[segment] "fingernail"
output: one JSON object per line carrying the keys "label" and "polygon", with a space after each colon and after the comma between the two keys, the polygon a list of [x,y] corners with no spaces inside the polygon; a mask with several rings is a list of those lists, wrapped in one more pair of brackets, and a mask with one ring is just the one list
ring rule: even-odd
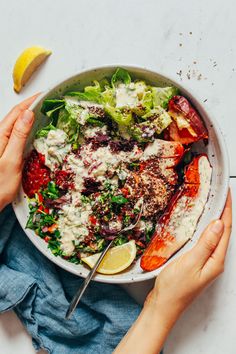
{"label": "fingernail", "polygon": [[32,111],[29,110],[25,110],[22,115],[21,117],[22,121],[26,124],[28,124],[32,123],[33,119],[33,115]]}
{"label": "fingernail", "polygon": [[219,234],[223,231],[223,226],[224,228],[223,222],[221,220],[217,220],[211,225],[210,230],[213,232]]}

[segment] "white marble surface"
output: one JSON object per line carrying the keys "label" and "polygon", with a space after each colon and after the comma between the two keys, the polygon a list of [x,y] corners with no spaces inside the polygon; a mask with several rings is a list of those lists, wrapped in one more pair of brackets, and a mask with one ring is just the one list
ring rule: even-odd
{"label": "white marble surface", "polygon": [[[0,0],[0,43],[1,47],[0,66],[0,118],[6,113],[10,107],[24,98],[38,91],[43,91],[61,79],[86,68],[107,64],[133,64],[149,68],[170,76],[183,83],[196,94],[206,107],[219,122],[224,131],[231,159],[231,175],[236,175],[236,161],[233,157],[236,146],[235,132],[236,128],[235,114],[236,70],[236,33],[235,18],[236,4],[234,0],[200,0],[196,1],[180,0],[125,0],[121,1],[111,0],[61,0],[56,3],[49,0]],[[236,291],[235,278],[236,260],[234,256],[236,249],[234,234],[230,247],[225,274],[213,285],[209,288],[185,314],[175,327],[166,344],[166,354],[223,354],[234,354],[236,345],[235,329],[236,325]],[[39,70],[20,96],[13,93],[11,75],[14,62],[21,49],[34,44],[39,44],[51,49],[53,53],[49,59]],[[27,354],[34,353],[30,339],[13,313],[0,315],[0,333],[1,353],[6,354],[18,353]],[[131,289],[139,299],[144,297],[146,284]],[[234,198],[236,196],[236,179],[231,180]]]}

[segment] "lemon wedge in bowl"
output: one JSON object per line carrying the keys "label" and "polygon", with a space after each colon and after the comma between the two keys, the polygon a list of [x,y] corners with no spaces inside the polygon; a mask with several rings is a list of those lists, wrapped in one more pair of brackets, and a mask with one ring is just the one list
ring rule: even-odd
{"label": "lemon wedge in bowl", "polygon": [[[136,256],[137,249],[136,248],[135,242],[136,241],[132,240],[120,246],[116,246],[112,248],[107,252],[97,270],[98,273],[105,274],[109,275],[118,273],[124,270],[130,266],[134,260]],[[93,268],[99,257],[101,253],[96,254],[80,259],[85,263],[91,268]]]}
{"label": "lemon wedge in bowl", "polygon": [[13,72],[14,90],[18,93],[20,92],[22,88],[30,78],[35,71],[45,60],[51,53],[51,51],[45,49],[45,48],[38,46],[32,46],[32,47],[25,49],[20,55],[17,59],[14,66]]}

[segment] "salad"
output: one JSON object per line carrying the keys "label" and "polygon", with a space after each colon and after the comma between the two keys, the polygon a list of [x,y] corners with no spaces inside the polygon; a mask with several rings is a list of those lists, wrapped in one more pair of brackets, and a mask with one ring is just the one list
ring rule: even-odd
{"label": "salad", "polygon": [[[149,271],[161,266],[192,237],[208,197],[211,178],[211,167],[206,154],[195,155],[191,151],[191,144],[203,139],[207,142],[208,132],[200,116],[187,99],[180,95],[178,88],[152,86],[141,80],[133,80],[126,70],[118,68],[111,78],[93,82],[92,86],[85,86],[83,92],[67,92],[59,98],[44,100],[40,111],[49,118],[49,124],[41,129],[36,134],[32,149],[25,161],[22,181],[23,189],[29,199],[29,216],[26,228],[30,228],[47,243],[53,254],[76,264],[82,263],[83,258],[101,252],[114,237],[114,246],[122,245],[134,239],[137,250],[137,258],[141,256],[141,266],[144,270]],[[136,222],[141,207],[140,203],[141,197],[143,201],[142,216],[133,230],[118,234],[122,229]]]}

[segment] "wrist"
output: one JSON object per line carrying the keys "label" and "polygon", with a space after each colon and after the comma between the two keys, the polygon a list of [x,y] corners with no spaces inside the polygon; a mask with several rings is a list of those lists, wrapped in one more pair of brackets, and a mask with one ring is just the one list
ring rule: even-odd
{"label": "wrist", "polygon": [[156,354],[160,352],[169,333],[171,329],[176,321],[178,317],[178,311],[173,308],[171,309],[167,301],[163,301],[155,298],[155,293],[151,292],[148,297],[140,314],[138,318],[134,324],[123,339],[117,348],[114,354],[130,353],[143,354],[141,353]]}
{"label": "wrist", "polygon": [[148,296],[145,302],[143,310],[144,311],[148,314],[149,314],[150,318],[155,324],[155,321],[161,321],[162,325],[169,331],[173,326],[180,316],[183,311],[182,307],[177,304],[177,302],[173,301],[173,298],[171,299],[164,298],[164,300],[161,296],[157,296],[153,290]]}

